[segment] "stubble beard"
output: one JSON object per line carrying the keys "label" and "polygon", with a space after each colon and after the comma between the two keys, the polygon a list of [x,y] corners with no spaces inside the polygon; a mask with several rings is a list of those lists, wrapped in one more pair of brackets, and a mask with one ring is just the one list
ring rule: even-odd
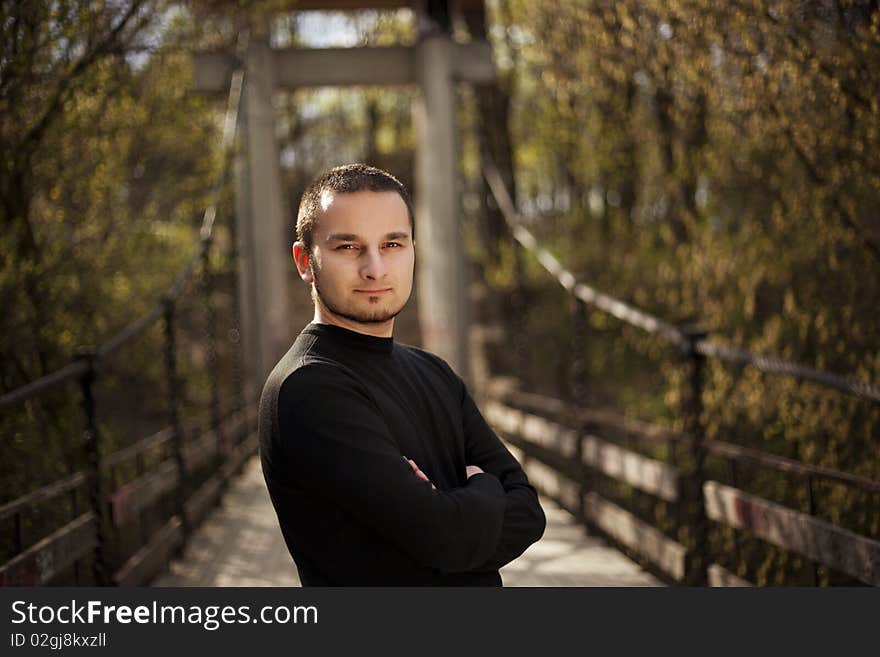
{"label": "stubble beard", "polygon": [[330,301],[321,291],[320,284],[320,274],[318,269],[313,267],[313,274],[314,280],[312,288],[312,299],[316,305],[319,301],[328,310],[335,315],[357,323],[370,324],[380,324],[388,322],[397,316],[402,310],[408,300],[404,300],[396,310],[379,310],[369,313],[359,313],[347,310],[338,306]]}

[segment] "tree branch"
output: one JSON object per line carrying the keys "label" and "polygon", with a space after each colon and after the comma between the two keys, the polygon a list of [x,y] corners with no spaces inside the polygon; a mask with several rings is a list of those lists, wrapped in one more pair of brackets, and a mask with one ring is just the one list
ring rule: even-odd
{"label": "tree branch", "polygon": [[[22,148],[27,143],[34,144],[38,143],[56,115],[60,110],[67,95],[77,78],[84,74],[101,56],[111,53],[121,34],[132,19],[145,4],[147,0],[136,0],[129,8],[117,25],[111,29],[105,38],[97,42],[95,46],[88,50],[83,55],[66,75],[61,78],[53,96],[42,115],[20,141],[18,147]],[[143,29],[147,21],[142,21],[137,30]]]}

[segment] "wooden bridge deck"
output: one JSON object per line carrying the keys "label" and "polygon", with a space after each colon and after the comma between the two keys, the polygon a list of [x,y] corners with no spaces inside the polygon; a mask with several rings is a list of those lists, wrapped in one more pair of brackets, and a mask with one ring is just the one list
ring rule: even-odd
{"label": "wooden bridge deck", "polygon": [[[258,458],[254,457],[246,463],[242,476],[231,484],[220,506],[214,510],[191,538],[181,559],[173,561],[168,572],[160,576],[152,585],[161,587],[218,586],[300,586],[296,570],[283,541],[263,479]],[[546,498],[541,498],[548,522],[544,537],[501,571],[505,586],[662,586],[660,582],[623,555],[586,531],[571,515]]]}

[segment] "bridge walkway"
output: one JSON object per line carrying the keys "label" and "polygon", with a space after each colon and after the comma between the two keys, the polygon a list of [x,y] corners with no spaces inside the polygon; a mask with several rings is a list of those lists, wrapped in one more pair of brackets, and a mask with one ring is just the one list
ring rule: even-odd
{"label": "bridge walkway", "polygon": [[[295,567],[283,541],[263,479],[258,458],[253,456],[244,466],[242,475],[231,484],[220,505],[211,512],[189,541],[181,559],[172,561],[169,570],[152,583],[159,587],[225,587],[300,586]],[[662,586],[660,582],[618,551],[597,537],[591,535],[567,512],[547,498],[541,499],[547,518],[547,528],[542,539],[531,547],[519,558],[501,570],[504,586],[578,587],[583,586]]]}

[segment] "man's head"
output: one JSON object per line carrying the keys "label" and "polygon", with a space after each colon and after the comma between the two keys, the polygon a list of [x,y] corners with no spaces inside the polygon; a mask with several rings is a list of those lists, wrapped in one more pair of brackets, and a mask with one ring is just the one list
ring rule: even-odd
{"label": "man's head", "polygon": [[390,335],[394,317],[402,310],[411,293],[414,263],[414,227],[412,205],[407,191],[397,179],[382,170],[362,164],[354,164],[335,168],[317,177],[307,188],[302,197],[297,218],[297,240],[293,247],[293,254],[301,278],[312,286],[312,294],[316,307],[316,318],[325,323],[337,324],[357,331],[379,335]]}
{"label": "man's head", "polygon": [[411,236],[414,240],[414,217],[411,196],[401,182],[391,174],[383,170],[361,163],[337,166],[319,175],[311,181],[302,195],[297,216],[296,231],[296,240],[303,243],[308,251],[311,251],[315,227],[323,213],[322,197],[325,193],[348,194],[364,191],[379,192],[393,192],[398,194],[406,205],[409,220]]}

